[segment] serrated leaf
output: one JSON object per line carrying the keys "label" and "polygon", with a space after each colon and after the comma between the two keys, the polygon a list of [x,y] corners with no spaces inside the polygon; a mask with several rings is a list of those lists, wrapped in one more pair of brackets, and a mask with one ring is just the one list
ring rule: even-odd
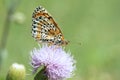
{"label": "serrated leaf", "polygon": [[35,75],[34,80],[48,80],[48,77],[47,77],[45,69],[47,68],[43,67],[42,68],[41,67]]}

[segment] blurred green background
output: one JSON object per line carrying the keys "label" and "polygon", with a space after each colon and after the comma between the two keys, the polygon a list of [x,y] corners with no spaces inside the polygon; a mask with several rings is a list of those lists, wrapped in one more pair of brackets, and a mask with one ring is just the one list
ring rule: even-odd
{"label": "blurred green background", "polygon": [[[34,47],[38,47],[38,45],[36,41],[31,37],[31,26],[32,20],[31,22],[32,13],[35,8],[40,5],[44,6],[52,16],[53,16],[60,27],[66,39],[70,41],[70,45],[66,46],[66,50],[70,50],[72,54],[77,62],[76,67],[77,65],[77,69],[75,72],[75,76],[70,79],[71,80],[120,80],[120,27],[120,0],[30,0],[17,0],[19,1],[18,5],[15,6],[15,11],[14,11],[12,19],[10,19],[9,30],[5,47],[3,50],[1,47],[1,55],[2,57],[0,71],[0,80],[5,80],[6,75],[8,70],[12,63],[16,62],[25,65],[27,72],[27,74],[31,74],[30,70],[31,68],[29,64],[30,62],[30,52]],[[0,0],[0,40],[2,40],[2,35],[4,35],[3,30],[5,26],[8,9],[11,3],[13,5],[16,5],[12,3],[16,0]],[[31,75],[27,75],[25,80],[32,80],[33,76]]]}

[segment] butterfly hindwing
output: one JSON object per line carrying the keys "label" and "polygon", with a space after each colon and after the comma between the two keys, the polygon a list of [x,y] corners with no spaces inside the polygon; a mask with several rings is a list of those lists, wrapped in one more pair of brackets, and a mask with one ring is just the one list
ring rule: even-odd
{"label": "butterfly hindwing", "polygon": [[33,21],[32,26],[32,34],[35,39],[39,42],[42,43],[40,42],[45,43],[56,45],[60,45],[64,44],[65,40],[64,42],[64,38],[63,35],[60,29],[54,20],[43,7],[39,6],[41,7],[37,7],[34,11],[32,17],[32,23]]}

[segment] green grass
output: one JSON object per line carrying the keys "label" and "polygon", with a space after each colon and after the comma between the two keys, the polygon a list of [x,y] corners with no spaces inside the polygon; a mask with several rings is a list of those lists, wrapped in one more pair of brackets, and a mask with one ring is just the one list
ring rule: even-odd
{"label": "green grass", "polygon": [[[6,49],[4,49],[8,52],[3,54],[3,60],[2,67],[0,73],[0,80],[4,80],[6,76],[8,69],[11,64],[15,62],[19,63],[24,64],[27,70],[27,74],[31,74],[32,73],[28,70],[31,69],[29,62],[30,52],[34,47],[38,47],[37,42],[35,42],[33,38],[31,36],[31,16],[34,9],[36,6],[40,5],[44,6],[48,11],[53,16],[60,27],[66,39],[70,41],[70,45],[66,46],[66,50],[70,50],[77,62],[77,69],[75,73],[76,75],[70,80],[120,80],[120,62],[119,64],[120,58],[119,59],[120,53],[120,9],[119,11],[120,4],[119,6],[120,2],[119,0],[72,0],[74,1],[66,0],[54,0],[50,1],[44,0],[31,0],[33,1],[25,0],[21,0],[21,1],[15,12],[20,12],[24,14],[26,18],[25,22],[22,24],[17,24],[13,22],[11,23],[9,35],[7,41]],[[2,0],[0,2],[0,16],[1,14],[0,21],[0,41],[1,39],[2,32],[7,10],[7,5],[10,3],[6,0],[6,3]],[[26,80],[32,80],[32,75],[28,76],[26,76]]]}

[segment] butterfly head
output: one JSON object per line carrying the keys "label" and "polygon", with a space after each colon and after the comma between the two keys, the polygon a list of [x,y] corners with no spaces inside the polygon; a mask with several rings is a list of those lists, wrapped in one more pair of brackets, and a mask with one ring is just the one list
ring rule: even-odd
{"label": "butterfly head", "polygon": [[64,40],[63,42],[62,40],[62,45],[68,45],[70,41]]}

